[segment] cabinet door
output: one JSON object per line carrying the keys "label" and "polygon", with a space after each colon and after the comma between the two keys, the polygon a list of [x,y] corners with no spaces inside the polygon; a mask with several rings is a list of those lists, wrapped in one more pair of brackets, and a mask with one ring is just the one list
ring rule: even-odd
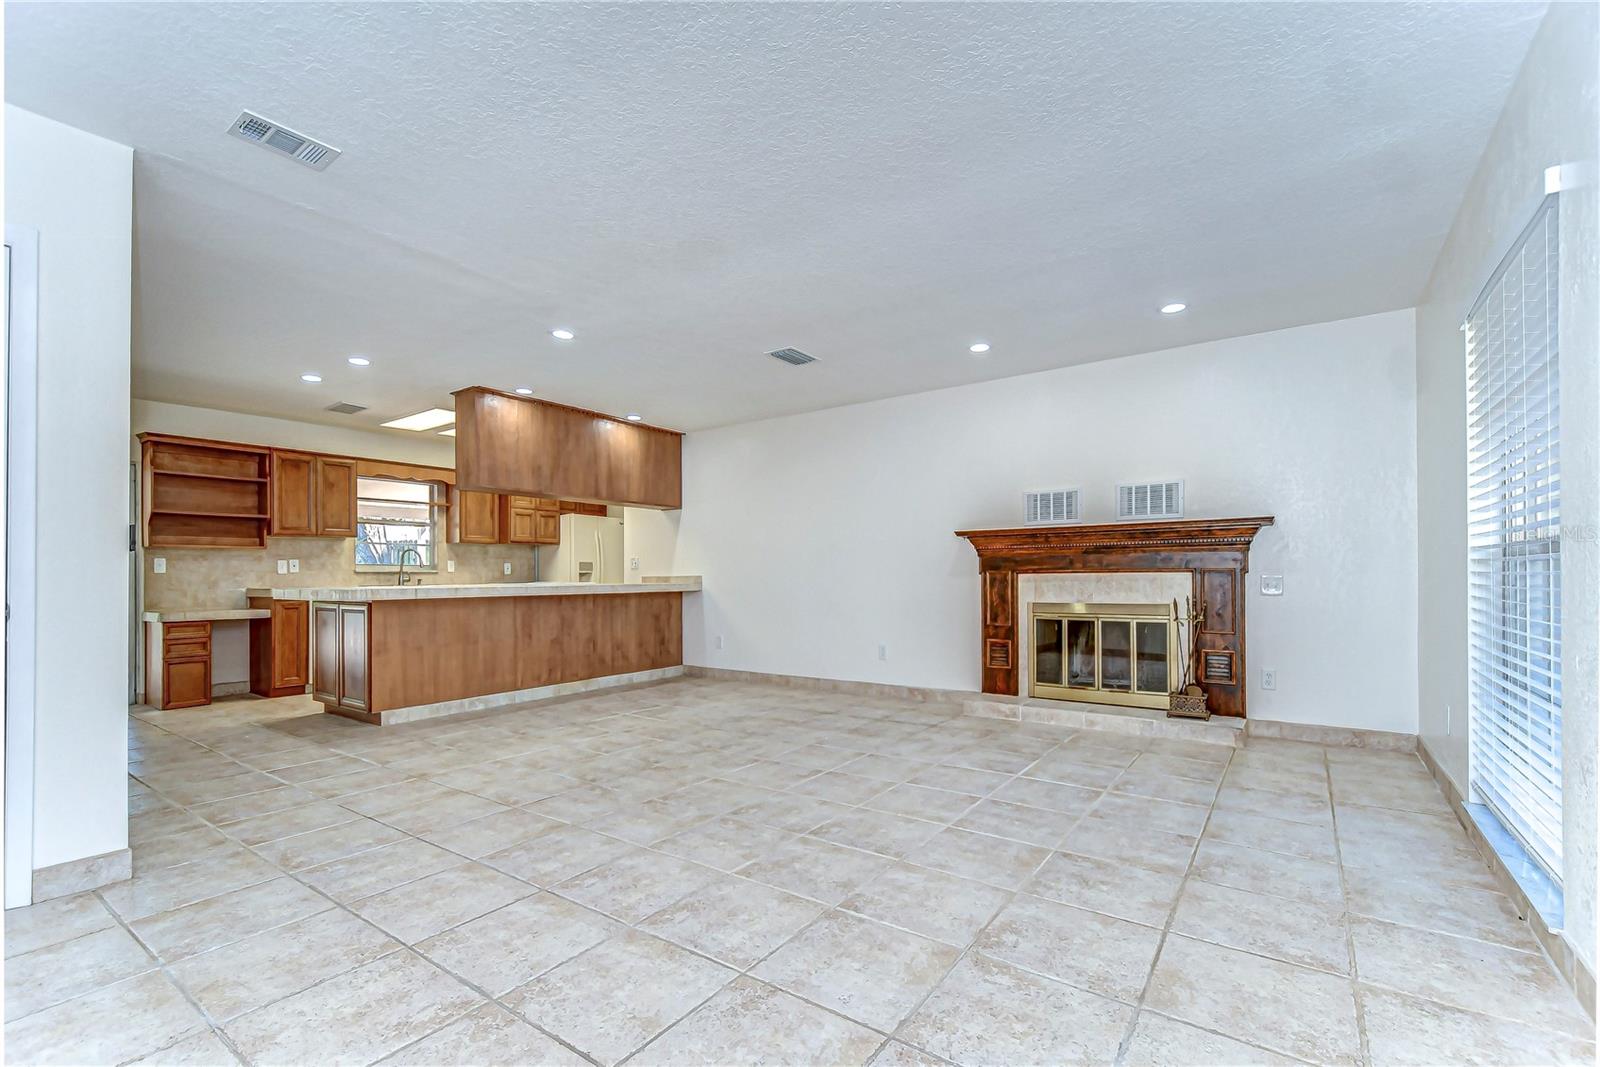
{"label": "cabinet door", "polygon": [[354,537],[356,533],[357,511],[355,461],[318,456],[316,460],[317,480],[316,505],[318,535],[334,537]]}
{"label": "cabinet door", "polygon": [[457,542],[473,544],[499,544],[498,512],[499,508],[498,494],[493,493],[461,490],[457,492],[451,523]]}
{"label": "cabinet door", "polygon": [[340,657],[339,606],[332,604],[317,604],[314,608],[314,627],[315,669],[313,683],[313,698],[319,702],[334,704],[339,702]]}
{"label": "cabinet door", "polygon": [[541,510],[535,512],[534,525],[534,542],[541,544],[560,544],[560,513],[556,511]]}
{"label": "cabinet door", "polygon": [[527,544],[536,543],[537,539],[536,519],[538,512],[532,509],[520,508],[508,508],[507,515],[506,542],[517,544]]}
{"label": "cabinet door", "polygon": [[170,660],[163,664],[164,701],[163,709],[187,708],[208,704],[211,699],[211,664],[208,656],[178,661]]}
{"label": "cabinet door", "polygon": [[274,689],[289,687],[304,687],[308,682],[308,624],[309,604],[304,601],[275,601],[272,608],[271,629],[271,684]]}
{"label": "cabinet door", "polygon": [[273,450],[272,455],[270,533],[276,536],[316,536],[316,458],[307,454]]}
{"label": "cabinet door", "polygon": [[344,707],[364,711],[368,708],[367,635],[367,610],[365,606],[339,605],[339,703]]}

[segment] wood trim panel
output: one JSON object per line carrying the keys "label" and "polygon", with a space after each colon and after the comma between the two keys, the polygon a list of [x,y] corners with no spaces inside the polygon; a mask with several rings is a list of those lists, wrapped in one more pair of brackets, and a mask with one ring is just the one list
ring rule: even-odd
{"label": "wood trim panel", "polygon": [[306,601],[251,597],[249,607],[268,609],[272,615],[266,619],[253,619],[250,623],[250,691],[266,698],[303,694],[310,680],[309,660],[310,634],[310,604]]}
{"label": "wood trim panel", "polygon": [[1015,641],[1016,575],[1026,573],[1189,571],[1195,600],[1204,614],[1195,643],[1200,657],[1225,654],[1231,669],[1226,677],[1198,678],[1213,714],[1246,715],[1245,599],[1241,597],[1251,544],[1258,531],[1274,522],[1271,516],[958,531],[977,551],[982,582],[980,613],[983,692],[1016,696],[1019,677],[1017,661],[1028,646],[1012,649],[1010,667],[996,666],[998,643]]}

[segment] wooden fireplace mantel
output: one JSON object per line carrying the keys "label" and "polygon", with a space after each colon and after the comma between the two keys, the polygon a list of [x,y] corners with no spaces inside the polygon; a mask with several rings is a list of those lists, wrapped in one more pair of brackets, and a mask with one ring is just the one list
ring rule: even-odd
{"label": "wooden fireplace mantel", "polygon": [[1275,521],[1270,515],[1244,518],[1170,520],[1083,525],[1040,526],[958,531],[977,550],[982,581],[981,603],[983,692],[1016,696],[1019,685],[1018,621],[1017,578],[1018,574],[1166,571],[1189,571],[1193,577],[1193,600],[1203,614],[1195,636],[1201,665],[1198,678],[1213,714],[1246,715],[1245,613],[1244,582],[1250,545],[1259,530]]}

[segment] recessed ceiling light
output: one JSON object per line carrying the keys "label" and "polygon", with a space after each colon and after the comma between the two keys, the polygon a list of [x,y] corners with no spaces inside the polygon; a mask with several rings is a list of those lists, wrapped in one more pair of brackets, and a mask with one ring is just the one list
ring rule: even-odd
{"label": "recessed ceiling light", "polygon": [[452,427],[448,429],[440,431],[438,435],[453,437],[457,436],[457,431],[455,427]]}
{"label": "recessed ceiling light", "polygon": [[563,328],[558,328],[551,331],[552,336],[558,340],[567,341],[574,339],[575,335],[571,330]]}
{"label": "recessed ceiling light", "polygon": [[455,422],[456,416],[452,410],[432,408],[417,413],[383,423],[384,427],[416,431],[420,432],[435,429]]}
{"label": "recessed ceiling light", "polygon": [[370,359],[360,356],[350,356],[347,361],[351,365],[359,367],[365,367],[370,365]]}
{"label": "recessed ceiling light", "polygon": [[988,343],[980,342],[971,345],[969,351],[975,354],[982,354],[988,352],[991,346]]}
{"label": "recessed ceiling light", "polygon": [[1164,305],[1160,308],[1161,313],[1170,315],[1180,313],[1186,310],[1187,305],[1180,302],[1175,302]]}
{"label": "recessed ceiling light", "polygon": [[519,387],[514,390],[518,395],[529,396],[535,394],[533,389],[526,387]]}
{"label": "recessed ceiling light", "polygon": [[636,413],[630,413],[626,415],[626,419],[631,422],[638,422],[642,421],[643,415]]}
{"label": "recessed ceiling light", "polygon": [[320,375],[313,373],[304,373],[299,377],[302,382],[314,384],[319,383],[323,380]]}

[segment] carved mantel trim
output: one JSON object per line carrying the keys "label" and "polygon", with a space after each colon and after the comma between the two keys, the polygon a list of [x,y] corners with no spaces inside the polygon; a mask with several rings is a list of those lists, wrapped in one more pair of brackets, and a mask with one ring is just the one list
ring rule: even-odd
{"label": "carved mantel trim", "polygon": [[1274,522],[1272,515],[1240,518],[1167,520],[1102,524],[1023,527],[958,531],[977,551],[981,576],[982,668],[984,693],[1018,694],[1019,663],[1026,650],[1016,648],[1017,574],[1150,571],[1190,571],[1194,602],[1204,614],[1195,639],[1206,669],[1198,680],[1214,713],[1244,716],[1247,685],[1244,646],[1245,583],[1249,547],[1260,530]]}

